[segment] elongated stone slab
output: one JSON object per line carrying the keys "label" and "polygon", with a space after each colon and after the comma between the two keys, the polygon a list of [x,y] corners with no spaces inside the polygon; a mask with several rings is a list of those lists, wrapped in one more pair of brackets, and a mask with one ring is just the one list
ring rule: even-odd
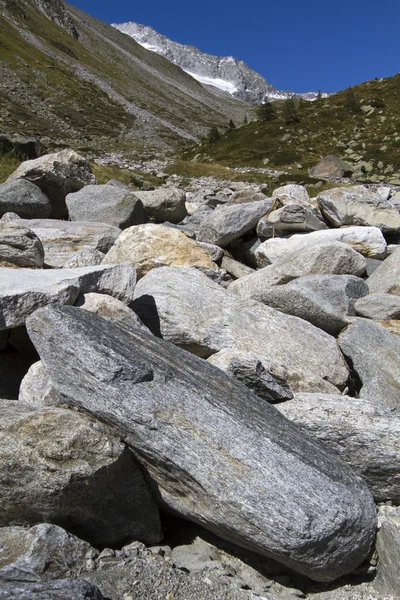
{"label": "elongated stone slab", "polygon": [[149,336],[130,326],[108,321],[76,308],[48,306],[35,312],[27,322],[28,331],[55,386],[69,403],[110,425],[129,446],[147,471],[161,502],[181,515],[247,548],[271,557],[317,580],[328,581],[353,570],[367,555],[375,533],[376,515],[372,497],[361,478],[320,444],[302,433],[271,406],[206,362],[162,340]]}

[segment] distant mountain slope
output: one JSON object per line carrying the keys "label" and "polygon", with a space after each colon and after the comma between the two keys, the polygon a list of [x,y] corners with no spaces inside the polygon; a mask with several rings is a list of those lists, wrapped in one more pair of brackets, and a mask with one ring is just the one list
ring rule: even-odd
{"label": "distant mountain slope", "polygon": [[[203,84],[212,86],[246,102],[255,105],[259,104],[267,98],[271,100],[286,99],[296,95],[294,92],[277,90],[259,74],[253,70],[245,63],[231,56],[227,57],[219,57],[204,53],[195,47],[181,44],[173,41],[156,31],[151,27],[131,22],[119,24],[112,24],[115,28],[131,37],[144,47],[163,56],[175,64],[179,65],[182,69]],[[311,92],[300,95],[307,100],[315,100],[317,93]]]}
{"label": "distant mountain slope", "polygon": [[169,61],[149,51],[112,27],[59,0],[0,0],[0,131],[44,136],[63,143],[67,141],[77,147],[112,149],[129,139],[139,147],[166,148],[197,140],[213,125],[227,125],[229,119],[242,123],[247,110],[245,104],[228,97],[217,97]]}

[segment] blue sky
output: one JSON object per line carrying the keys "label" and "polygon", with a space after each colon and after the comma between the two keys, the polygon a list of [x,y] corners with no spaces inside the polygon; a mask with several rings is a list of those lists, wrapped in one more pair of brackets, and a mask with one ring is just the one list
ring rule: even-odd
{"label": "blue sky", "polygon": [[205,0],[194,2],[187,0],[152,0],[137,2],[130,0],[101,1],[97,0],[69,0],[72,4],[107,23],[133,21],[151,26],[174,41],[192,45],[207,53],[223,56],[231,55],[244,61],[278,89],[289,89],[299,92],[314,90],[334,92],[376,77],[388,77],[400,71],[400,0],[336,0],[332,3],[321,0],[249,0],[242,2],[235,0]]}

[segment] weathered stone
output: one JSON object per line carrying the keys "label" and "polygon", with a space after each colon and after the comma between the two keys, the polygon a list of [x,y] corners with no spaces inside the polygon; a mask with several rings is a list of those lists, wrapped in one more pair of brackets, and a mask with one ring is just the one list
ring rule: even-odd
{"label": "weathered stone", "polygon": [[82,249],[91,248],[106,254],[121,233],[120,229],[109,225],[98,223],[79,223],[50,219],[39,219],[31,220],[19,219],[18,224],[22,227],[26,227],[33,231],[38,237],[42,243],[45,253],[45,261],[47,266],[54,267],[63,267],[67,261],[73,257],[76,252]]}
{"label": "weathered stone", "polygon": [[89,544],[66,532],[60,527],[50,524],[41,524],[27,529],[20,527],[0,527],[0,579],[11,581],[45,581],[67,577],[79,577],[85,566],[85,556],[90,550],[94,551]]}
{"label": "weathered stone", "polygon": [[37,361],[31,365],[28,371],[27,371],[20,384],[18,397],[16,396],[21,403],[38,407],[53,406],[61,406],[63,402],[61,397],[55,389],[41,361]]}
{"label": "weathered stone", "polygon": [[228,348],[220,351],[208,358],[207,361],[220,369],[229,376],[242,383],[260,397],[271,403],[279,402],[291,399],[293,395],[286,380],[287,374],[284,368],[278,368],[267,360],[262,359],[249,352]]}
{"label": "weathered stone", "polygon": [[381,229],[385,233],[393,233],[400,232],[400,215],[399,211],[387,202],[382,200],[380,194],[363,186],[337,187],[321,193],[317,196],[318,205],[322,213],[335,227],[339,227],[347,225],[364,226],[375,226]]}
{"label": "weathered stone", "polygon": [[384,506],[379,508],[379,517],[380,527],[377,534],[376,545],[376,549],[379,557],[378,570],[377,576],[374,581],[374,587],[382,594],[386,597],[395,598],[400,597],[400,584],[399,575],[400,553],[400,507],[395,507]]}
{"label": "weathered stone", "polygon": [[93,248],[88,247],[84,247],[76,252],[67,260],[63,266],[65,268],[74,268],[90,266],[96,266],[101,264],[104,258],[105,254]]}
{"label": "weathered stone", "polygon": [[224,255],[224,252],[220,247],[213,244],[209,244],[204,242],[197,242],[200,247],[203,248],[213,262],[218,263],[221,261]]}
{"label": "weathered stone", "polygon": [[7,182],[13,181],[17,179],[24,179],[30,181],[38,186],[50,200],[52,207],[52,212],[50,216],[54,218],[59,218],[67,215],[67,210],[65,202],[65,198],[69,193],[77,191],[86,185],[95,184],[96,180],[91,171],[88,161],[84,158],[72,150],[66,149],[58,153],[45,155],[36,159],[23,162],[9,177]]}
{"label": "weathered stone", "polygon": [[311,436],[333,451],[356,471],[362,475],[373,494],[376,502],[391,501],[398,505],[400,498],[400,417],[387,410],[381,409],[364,400],[346,396],[322,394],[295,394],[294,399],[276,406],[286,418],[305,429]]}
{"label": "weathered stone", "polygon": [[[162,537],[157,509],[141,473],[133,460],[130,452],[118,438],[108,428],[73,411],[57,408],[39,408],[16,401],[4,401],[0,403],[0,430],[0,480],[4,483],[0,500],[0,525],[5,526],[12,524],[29,525],[42,521],[59,525],[96,545],[113,545],[132,537],[143,541],[158,542]],[[78,314],[90,314],[74,308]]]}
{"label": "weathered stone", "polygon": [[143,204],[136,194],[131,191],[107,185],[87,185],[77,192],[68,194],[66,198],[66,203],[70,220],[74,222],[92,222],[103,223],[124,229],[131,226],[144,223],[148,220],[143,208]]}
{"label": "weathered stone", "polygon": [[83,579],[59,579],[46,582],[8,582],[0,583],[0,600],[107,600],[96,586]]}
{"label": "weathered stone", "polygon": [[19,267],[38,268],[42,268],[44,264],[44,250],[41,241],[33,231],[21,225],[18,221],[11,223],[0,223],[0,263],[14,265]]}
{"label": "weathered stone", "polygon": [[273,230],[280,232],[305,231],[315,231],[328,229],[326,224],[313,213],[312,211],[305,207],[300,205],[293,204],[291,205],[286,205],[269,213],[268,220]]}
{"label": "weathered stone", "polygon": [[12,212],[23,218],[46,218],[50,216],[51,212],[51,203],[47,196],[43,193],[39,187],[29,181],[23,180],[16,180],[4,183],[0,185],[0,217],[8,212]]}
{"label": "weathered stone", "polygon": [[272,205],[272,201],[267,199],[262,201],[218,207],[208,216],[202,222],[196,238],[200,241],[215,244],[219,246],[225,247],[235,240],[255,229],[259,219],[271,209]]}
{"label": "weathered stone", "polygon": [[135,194],[143,203],[144,209],[148,216],[158,221],[163,222],[168,221],[172,223],[179,223],[187,216],[187,212],[185,204],[186,198],[186,193],[176,188],[160,188],[152,191],[136,191]]}
{"label": "weathered stone", "polygon": [[355,310],[358,315],[367,318],[375,320],[385,320],[400,319],[400,296],[389,294],[374,293],[366,296],[358,300],[355,305]]}
{"label": "weathered stone", "polygon": [[312,275],[297,278],[285,285],[280,285],[265,289],[257,295],[256,299],[285,313],[299,317],[306,320],[334,336],[348,324],[348,316],[355,315],[354,305],[357,299],[368,294],[368,286],[361,278],[350,275]]}
{"label": "weathered stone", "polygon": [[0,329],[16,327],[24,323],[28,315],[38,308],[47,304],[73,304],[80,294],[92,292],[109,294],[127,303],[132,300],[136,280],[135,269],[128,265],[101,265],[92,267],[83,267],[75,269],[57,269],[41,270],[0,268]]}
{"label": "weathered stone", "polygon": [[278,200],[278,203],[276,203],[275,207],[279,206],[290,205],[294,204],[299,205],[306,207],[310,207],[310,198],[306,188],[304,186],[296,184],[289,184],[278,188],[273,191],[272,198]]}
{"label": "weathered stone", "polygon": [[339,345],[343,353],[351,360],[355,370],[361,380],[362,386],[359,395],[378,407],[399,410],[400,406],[400,337],[390,332],[379,324],[363,319],[356,319],[339,337]]}
{"label": "weathered stone", "polygon": [[259,201],[266,200],[267,196],[261,192],[258,192],[253,189],[246,189],[244,190],[240,190],[233,193],[228,200],[227,205],[241,204]]}
{"label": "weathered stone", "polygon": [[259,245],[255,252],[258,266],[262,267],[274,262],[291,252],[298,252],[307,247],[311,248],[323,243],[339,242],[349,244],[354,250],[367,257],[381,259],[385,258],[387,245],[381,231],[375,227],[349,227],[341,229],[335,229],[313,232],[306,234],[296,234],[287,239],[281,238],[269,239]]}
{"label": "weathered stone", "polygon": [[334,178],[351,177],[354,169],[347,163],[341,159],[333,155],[331,155],[323,159],[314,167],[309,171],[310,176],[316,178],[320,177],[325,178]]}
{"label": "weathered stone", "polygon": [[220,267],[225,270],[228,274],[237,279],[244,276],[248,275],[254,272],[255,270],[233,259],[228,256],[223,256]]}
{"label": "weathered stone", "polygon": [[264,292],[271,287],[285,284],[296,278],[310,275],[323,274],[342,275],[346,274],[358,276],[364,272],[366,267],[366,259],[347,244],[337,242],[319,244],[314,247],[307,247],[299,251],[287,254],[272,264],[234,282],[230,289],[244,298],[252,298],[264,303]]}
{"label": "weathered stone", "polygon": [[[207,363],[166,342],[122,324],[103,320],[92,314],[69,307],[47,307],[36,312],[29,320],[29,332],[56,387],[71,404],[92,414],[113,427],[133,449],[135,454],[156,484],[163,502],[180,514],[247,548],[271,557],[317,580],[332,580],[354,569],[366,556],[374,537],[376,524],[375,508],[371,495],[360,477],[318,443],[302,434],[271,406]],[[55,338],[55,330],[62,336],[62,345]]]}
{"label": "weathered stone", "polygon": [[383,261],[381,265],[370,276],[367,281],[370,293],[383,293],[387,294],[400,295],[400,247]]}
{"label": "weathered stone", "polygon": [[144,325],[134,311],[121,301],[108,295],[95,293],[88,293],[78,297],[78,298],[74,305],[91,312],[100,316],[107,318],[119,320],[129,323],[138,327],[150,334],[150,331]]}
{"label": "weathered stone", "polygon": [[160,225],[152,224],[147,224],[129,228],[122,233],[114,245],[106,255],[103,261],[104,264],[115,264],[128,263],[136,267],[138,279],[152,269],[165,266],[193,266],[200,269],[218,272],[218,266],[212,262],[206,252],[195,242],[189,239],[180,231]]}
{"label": "weathered stone", "polygon": [[289,383],[293,391],[320,390],[335,393],[335,388],[330,385],[343,386],[348,378],[348,371],[332,337],[304,321],[287,315],[254,301],[242,299],[212,282],[201,273],[193,269],[164,269],[150,271],[136,286],[134,308],[142,320],[154,333],[204,358],[225,348],[247,351],[287,370]]}

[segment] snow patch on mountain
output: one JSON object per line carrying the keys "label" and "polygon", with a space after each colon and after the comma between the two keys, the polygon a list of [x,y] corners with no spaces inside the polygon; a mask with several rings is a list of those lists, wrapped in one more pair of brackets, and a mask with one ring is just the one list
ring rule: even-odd
{"label": "snow patch on mountain", "polygon": [[203,76],[193,72],[183,69],[187,73],[195,79],[201,83],[205,85],[210,85],[228,93],[234,95],[238,91],[236,86],[232,83],[228,81],[222,79]]}

